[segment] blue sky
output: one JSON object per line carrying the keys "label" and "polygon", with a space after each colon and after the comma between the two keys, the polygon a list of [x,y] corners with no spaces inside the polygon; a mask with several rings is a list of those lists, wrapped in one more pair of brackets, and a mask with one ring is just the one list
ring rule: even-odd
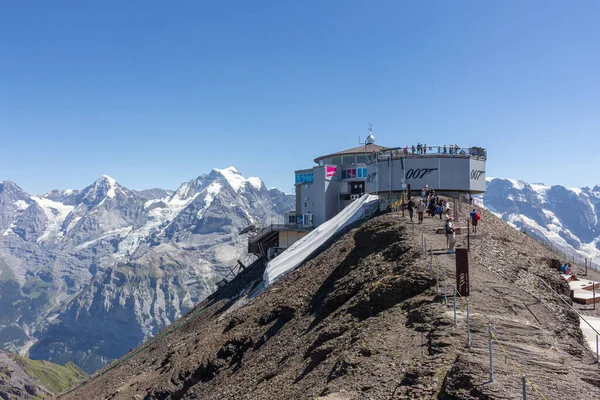
{"label": "blue sky", "polygon": [[592,186],[600,182],[598,167],[600,117],[600,2],[596,1],[451,1],[210,1],[93,1],[0,1],[0,179],[11,179],[32,194],[56,188],[83,188],[104,173],[112,176],[125,186],[135,189],[154,187],[175,188],[182,182],[214,169],[234,165],[246,176],[260,176],[268,186],[292,192],[295,169],[310,167],[316,156],[355,146],[372,122],[379,145],[400,146],[411,143],[477,145],[489,148],[488,175],[570,186]]}

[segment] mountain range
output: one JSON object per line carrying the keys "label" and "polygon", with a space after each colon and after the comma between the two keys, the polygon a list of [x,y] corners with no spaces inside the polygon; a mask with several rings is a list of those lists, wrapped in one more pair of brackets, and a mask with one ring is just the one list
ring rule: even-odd
{"label": "mountain range", "polygon": [[12,181],[0,181],[0,349],[27,354],[34,359],[48,360],[60,364],[73,362],[89,373],[97,370],[161,330],[215,290],[217,281],[239,260],[245,263],[253,261],[246,251],[246,236],[237,234],[244,227],[273,219],[294,208],[294,198],[276,189],[267,189],[259,178],[244,178],[235,167],[214,170],[182,184],[176,191],[157,189],[138,191],[127,189],[106,174],[82,190],[54,190],[44,195],[30,195]]}
{"label": "mountain range", "polygon": [[585,259],[591,260],[596,268],[598,267],[597,259],[600,255],[600,184],[593,187],[575,188],[557,185],[549,186],[542,183],[528,183],[523,181],[511,179],[487,178],[487,190],[483,196],[484,206],[517,228],[550,245],[566,255],[566,258],[572,259],[583,264]]}

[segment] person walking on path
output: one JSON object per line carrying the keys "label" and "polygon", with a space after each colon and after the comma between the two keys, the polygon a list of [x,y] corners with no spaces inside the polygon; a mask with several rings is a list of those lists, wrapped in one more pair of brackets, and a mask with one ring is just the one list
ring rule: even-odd
{"label": "person walking on path", "polygon": [[451,216],[447,224],[447,228],[446,233],[448,241],[448,252],[451,254],[455,253],[454,247],[456,242],[456,237],[454,228],[452,223],[453,219]]}
{"label": "person walking on path", "polygon": [[447,248],[448,249],[450,249],[450,232],[451,228],[453,231],[452,218],[450,217],[448,217],[444,225],[444,233],[446,238]]}
{"label": "person walking on path", "polygon": [[476,233],[477,229],[477,225],[480,218],[480,215],[476,212],[475,208],[472,209],[474,210],[470,213],[472,226],[472,233]]}
{"label": "person walking on path", "polygon": [[423,214],[424,216],[425,205],[422,199],[420,199],[418,205],[417,203],[418,222],[420,224],[424,223],[423,222]]}
{"label": "person walking on path", "polygon": [[413,214],[415,206],[415,204],[411,197],[411,199],[408,202],[407,207],[409,214],[409,216],[412,223],[413,221]]}

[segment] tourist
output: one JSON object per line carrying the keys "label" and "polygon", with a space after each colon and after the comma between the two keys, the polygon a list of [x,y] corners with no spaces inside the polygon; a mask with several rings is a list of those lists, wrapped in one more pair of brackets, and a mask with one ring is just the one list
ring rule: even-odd
{"label": "tourist", "polygon": [[411,149],[412,151],[413,156],[415,153],[415,147],[416,146],[412,145]]}
{"label": "tourist", "polygon": [[472,233],[476,233],[477,225],[478,222],[480,218],[480,215],[477,213],[475,208],[472,209],[474,210],[470,213],[472,226]]}
{"label": "tourist", "polygon": [[423,222],[423,216],[425,208],[425,204],[424,204],[422,199],[420,199],[418,205],[417,203],[418,222],[420,224],[424,223]]}
{"label": "tourist", "polygon": [[[451,233],[454,233],[454,231],[451,217],[448,217],[444,225],[444,232],[446,239],[447,247],[450,251],[450,237]],[[452,247],[454,244],[453,242]]]}
{"label": "tourist", "polygon": [[438,204],[437,208],[437,212],[439,215],[440,220],[442,219],[443,211],[443,206],[440,200],[440,204]]}
{"label": "tourist", "polygon": [[427,147],[425,143],[423,146],[423,152],[426,156]]}
{"label": "tourist", "polygon": [[443,145],[443,154],[447,154],[447,150],[446,145]]}
{"label": "tourist", "polygon": [[415,204],[411,197],[408,202],[407,207],[409,214],[409,216],[412,223],[413,221],[413,214],[415,206]]}
{"label": "tourist", "polygon": [[452,222],[450,222],[448,232],[448,253],[452,254],[455,253],[456,236],[454,228]]}
{"label": "tourist", "polygon": [[572,270],[571,265],[569,262],[567,265],[566,273],[567,275],[571,275],[573,281],[574,279],[574,281],[578,280],[576,275]]}

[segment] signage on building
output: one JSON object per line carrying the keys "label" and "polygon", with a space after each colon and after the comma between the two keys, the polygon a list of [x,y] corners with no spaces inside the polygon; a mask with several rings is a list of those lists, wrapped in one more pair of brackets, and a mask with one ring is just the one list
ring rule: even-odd
{"label": "signage on building", "polygon": [[335,175],[336,175],[337,171],[337,166],[327,166],[326,169],[326,177],[331,177]]}
{"label": "signage on building", "polygon": [[458,248],[455,250],[456,258],[456,274],[457,284],[456,282],[457,291],[461,296],[465,297],[469,297],[469,265],[468,250],[465,248]]}

